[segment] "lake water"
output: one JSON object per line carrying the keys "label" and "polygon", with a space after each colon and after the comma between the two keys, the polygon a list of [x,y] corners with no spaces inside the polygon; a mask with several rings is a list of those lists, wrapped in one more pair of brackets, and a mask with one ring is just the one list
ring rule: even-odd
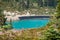
{"label": "lake water", "polygon": [[34,28],[38,28],[43,27],[47,25],[49,21],[49,19],[27,19],[25,20],[21,20],[12,22],[12,25],[14,29],[27,29]]}

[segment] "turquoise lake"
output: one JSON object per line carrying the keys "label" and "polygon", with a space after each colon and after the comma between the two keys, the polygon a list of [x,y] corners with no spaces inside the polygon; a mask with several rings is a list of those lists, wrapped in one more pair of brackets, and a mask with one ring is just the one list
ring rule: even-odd
{"label": "turquoise lake", "polygon": [[21,20],[12,22],[12,25],[14,29],[27,29],[34,28],[38,28],[43,27],[47,25],[49,21],[49,19],[27,19],[25,20]]}

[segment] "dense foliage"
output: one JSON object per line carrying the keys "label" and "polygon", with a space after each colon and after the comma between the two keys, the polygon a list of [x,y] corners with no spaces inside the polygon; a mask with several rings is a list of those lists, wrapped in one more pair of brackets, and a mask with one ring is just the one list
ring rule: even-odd
{"label": "dense foliage", "polygon": [[0,26],[1,26],[5,25],[5,21],[6,21],[5,17],[3,13],[3,10],[0,6]]}
{"label": "dense foliage", "polygon": [[11,24],[6,25],[8,24],[6,24],[6,19],[4,14],[3,13],[3,9],[4,8],[0,7],[0,28],[3,28],[7,30],[7,29],[11,29],[12,28]]}
{"label": "dense foliage", "polygon": [[33,8],[39,8],[44,6],[45,8],[45,6],[48,7],[46,6],[51,7],[55,7],[57,3],[57,0],[12,0],[14,1],[10,0],[0,0],[0,4],[1,4],[3,8],[4,6],[4,9],[12,11],[14,10],[18,10],[19,11],[28,9]]}
{"label": "dense foliage", "polygon": [[11,30],[3,31],[5,30],[0,30],[0,40],[60,40],[60,31],[52,26],[49,26],[49,28],[47,28],[35,29],[23,30],[18,31],[20,30]]}
{"label": "dense foliage", "polygon": [[[0,2],[0,6],[2,6],[2,7],[0,7],[1,9],[0,9],[0,20],[1,22],[0,22],[0,26],[2,26],[0,27],[0,40],[60,40],[60,30],[59,30],[60,28],[58,29],[57,26],[55,24],[57,24],[57,21],[60,22],[60,21],[57,20],[57,19],[56,20],[55,19],[51,21],[50,23],[47,25],[47,27],[41,28],[41,29],[39,28],[39,29],[27,29],[27,30],[6,30],[6,29],[10,29],[11,28],[11,25],[9,24],[8,25],[4,25],[4,21],[5,19],[4,19],[4,16],[2,12],[3,10],[2,8],[6,9],[6,10],[10,10],[13,11],[13,10],[21,10],[21,9],[24,10],[24,9],[29,9],[30,5],[28,4],[32,3],[31,5],[34,3],[35,4],[37,1],[34,1],[34,0],[30,2],[29,0],[27,0],[27,4],[24,3],[25,2],[24,0],[14,0],[12,1],[12,0],[0,0],[1,2]],[[57,16],[60,16],[60,0],[59,0],[58,6],[57,6]],[[38,5],[41,5],[39,4],[40,2],[38,2]],[[40,1],[40,0],[37,0]],[[20,5],[20,4],[22,4]],[[34,5],[34,6],[36,6]],[[20,8],[22,8],[20,9]],[[44,10],[44,9],[43,9]],[[58,23],[59,24],[59,23]],[[59,27],[60,27],[60,26]],[[1,28],[2,27],[2,28]]]}
{"label": "dense foliage", "polygon": [[60,29],[60,0],[58,0],[58,4],[56,8],[56,15],[55,15],[57,20],[56,23],[56,27],[57,25]]}
{"label": "dense foliage", "polygon": [[60,0],[58,0],[58,4],[56,10],[57,8],[57,18],[59,18],[60,16]]}

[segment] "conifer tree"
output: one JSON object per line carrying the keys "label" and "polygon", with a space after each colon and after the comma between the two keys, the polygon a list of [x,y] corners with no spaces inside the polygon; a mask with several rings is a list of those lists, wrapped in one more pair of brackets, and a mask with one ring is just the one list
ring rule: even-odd
{"label": "conifer tree", "polygon": [[56,15],[57,19],[60,18],[60,0],[58,0],[58,4],[56,10],[57,10],[57,14]]}
{"label": "conifer tree", "polygon": [[0,5],[0,26],[6,25],[5,24],[5,20],[6,22],[5,16],[4,16],[2,7]]}

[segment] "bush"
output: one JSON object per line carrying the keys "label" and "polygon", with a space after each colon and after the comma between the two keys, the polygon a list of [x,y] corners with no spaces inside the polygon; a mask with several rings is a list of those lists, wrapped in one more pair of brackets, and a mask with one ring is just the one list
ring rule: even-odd
{"label": "bush", "polygon": [[12,29],[12,25],[9,24],[7,25],[2,26],[2,28],[6,29],[4,30]]}
{"label": "bush", "polygon": [[46,38],[44,39],[49,40],[60,40],[60,32],[56,29],[52,27],[51,27],[47,30],[46,31],[44,34],[44,35]]}

